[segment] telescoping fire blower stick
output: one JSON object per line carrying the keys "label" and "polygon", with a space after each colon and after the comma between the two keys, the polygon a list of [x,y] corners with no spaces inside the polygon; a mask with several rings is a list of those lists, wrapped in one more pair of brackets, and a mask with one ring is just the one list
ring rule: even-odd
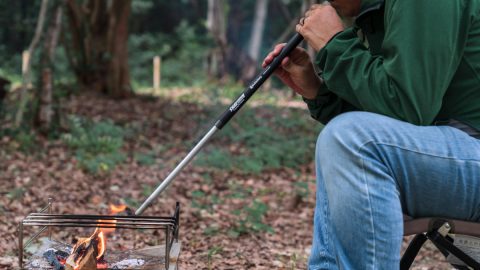
{"label": "telescoping fire blower stick", "polygon": [[220,117],[213,126],[187,155],[176,167],[163,181],[149,197],[145,201],[135,213],[137,215],[141,215],[152,202],[164,191],[180,172],[200,151],[203,147],[216,132],[224,127],[230,120],[243,106],[268,78],[272,75],[276,68],[278,68],[285,57],[287,56],[302,42],[303,38],[300,34],[296,33],[287,43],[278,56],[274,58],[271,64],[266,67],[243,92]]}

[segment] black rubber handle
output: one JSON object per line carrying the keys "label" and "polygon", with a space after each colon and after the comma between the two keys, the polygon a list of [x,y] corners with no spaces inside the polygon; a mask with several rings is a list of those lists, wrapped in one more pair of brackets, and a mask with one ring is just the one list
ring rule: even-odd
{"label": "black rubber handle", "polygon": [[274,58],[271,64],[266,67],[262,72],[262,73],[255,78],[248,88],[246,88],[243,92],[230,106],[221,116],[214,125],[219,129],[222,129],[230,120],[243,106],[249,99],[269,77],[272,75],[276,68],[278,68],[285,57],[289,55],[303,40],[303,38],[300,34],[296,33],[287,43],[278,56]]}

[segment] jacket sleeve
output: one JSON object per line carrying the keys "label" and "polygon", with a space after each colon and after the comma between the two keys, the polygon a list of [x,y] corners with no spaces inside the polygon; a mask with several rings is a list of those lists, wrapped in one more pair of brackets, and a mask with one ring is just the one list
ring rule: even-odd
{"label": "jacket sleeve", "polygon": [[356,29],[350,28],[335,37],[321,50],[317,58],[319,67],[323,72],[322,76],[327,88],[339,98],[359,109],[385,115],[415,124],[428,125],[432,123],[441,108],[443,97],[460,61],[468,31],[469,19],[463,15],[465,1],[441,0],[387,0],[385,8],[385,35],[380,56],[373,56],[357,37]]}
{"label": "jacket sleeve", "polygon": [[303,98],[303,99],[307,105],[311,115],[314,119],[320,122],[325,125],[332,119],[336,116],[340,114],[345,112],[359,110],[347,102],[341,99],[335,94],[329,91],[323,83],[315,99],[309,99]]}

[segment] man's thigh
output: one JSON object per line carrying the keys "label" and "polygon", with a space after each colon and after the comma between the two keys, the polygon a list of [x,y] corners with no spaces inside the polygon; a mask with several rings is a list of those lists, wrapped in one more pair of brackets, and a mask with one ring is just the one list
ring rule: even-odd
{"label": "man's thigh", "polygon": [[[441,132],[432,127],[431,135],[438,137],[434,140],[425,135],[425,129],[419,135],[424,137],[419,137],[413,147],[406,145],[384,144],[378,146],[384,150],[388,158],[386,160],[396,182],[398,186],[403,212],[414,217],[437,216],[470,220],[480,222],[480,145],[479,141],[466,135],[462,132],[450,127],[443,127]],[[422,143],[419,147],[418,142]]]}
{"label": "man's thigh", "polygon": [[417,126],[380,115],[368,113],[357,113],[357,117],[368,120],[353,119],[357,128],[356,134],[371,143],[364,143],[362,147],[374,147],[378,159],[386,166],[397,184],[403,212],[414,217],[438,216],[476,221],[480,221],[480,141],[455,128],[447,126]]}

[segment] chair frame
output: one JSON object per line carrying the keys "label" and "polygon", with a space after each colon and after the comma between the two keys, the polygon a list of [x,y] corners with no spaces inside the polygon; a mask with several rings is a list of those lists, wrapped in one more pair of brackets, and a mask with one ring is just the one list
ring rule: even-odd
{"label": "chair frame", "polygon": [[476,223],[440,218],[429,218],[413,219],[409,217],[404,217],[404,236],[415,235],[413,239],[409,244],[401,259],[400,266],[400,270],[406,270],[410,268],[423,245],[429,239],[446,258],[450,254],[452,254],[469,267],[454,265],[452,265],[458,269],[480,269],[480,263],[468,255],[453,244],[453,240],[449,235],[449,233],[453,233],[471,236],[480,237],[480,224]]}

